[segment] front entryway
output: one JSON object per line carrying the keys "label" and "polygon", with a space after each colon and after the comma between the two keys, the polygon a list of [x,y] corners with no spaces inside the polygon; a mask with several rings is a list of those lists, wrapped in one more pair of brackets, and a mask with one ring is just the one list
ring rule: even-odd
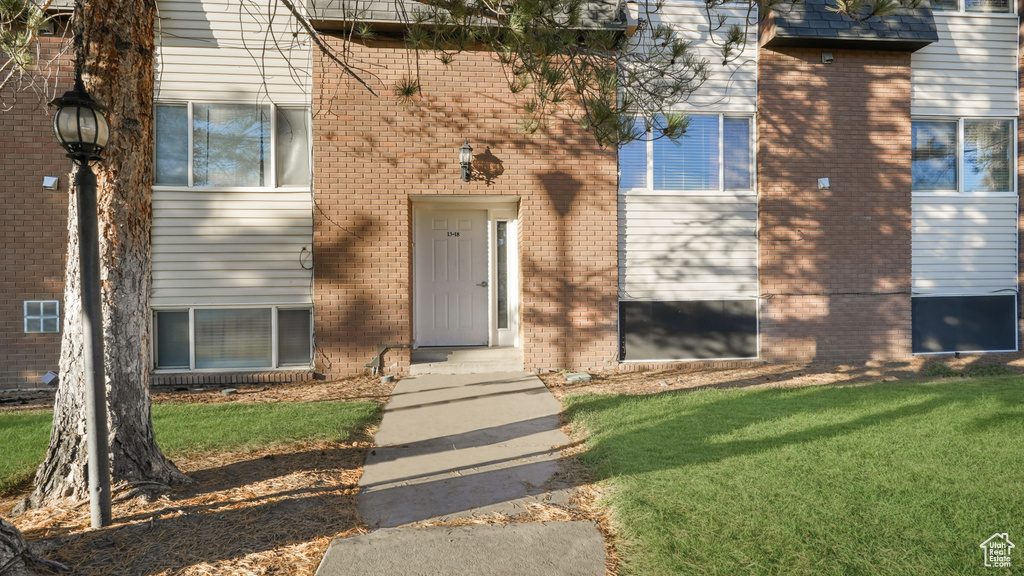
{"label": "front entryway", "polygon": [[450,198],[422,197],[413,201],[413,323],[415,347],[516,347],[518,332],[518,263],[516,214],[518,198]]}
{"label": "front entryway", "polygon": [[420,211],[417,225],[414,261],[416,286],[415,317],[418,346],[486,346],[488,342],[488,296],[487,213],[483,210],[464,210],[460,211]]}

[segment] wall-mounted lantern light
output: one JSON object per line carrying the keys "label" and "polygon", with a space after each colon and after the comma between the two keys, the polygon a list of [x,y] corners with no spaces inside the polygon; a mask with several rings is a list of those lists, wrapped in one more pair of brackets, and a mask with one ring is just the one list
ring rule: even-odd
{"label": "wall-mounted lantern light", "polygon": [[462,180],[466,182],[470,181],[470,174],[472,165],[473,157],[472,153],[473,149],[468,143],[468,139],[467,137],[464,143],[459,150],[459,161],[461,168],[461,172]]}

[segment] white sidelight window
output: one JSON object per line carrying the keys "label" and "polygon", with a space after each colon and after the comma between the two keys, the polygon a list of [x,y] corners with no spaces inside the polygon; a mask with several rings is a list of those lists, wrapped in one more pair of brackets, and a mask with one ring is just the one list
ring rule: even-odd
{"label": "white sidelight window", "polygon": [[155,184],[171,186],[222,187],[309,187],[311,178],[310,153],[310,121],[308,108],[268,105],[205,103],[157,104],[156,110]]}
{"label": "white sidelight window", "polygon": [[751,191],[754,187],[752,118],[721,115],[690,115],[685,135],[675,141],[652,134],[651,127],[640,126],[647,134],[647,139],[624,144],[619,151],[620,190],[639,189],[690,191]]}
{"label": "white sidelight window", "polygon": [[312,321],[310,308],[268,307],[255,308],[196,308],[180,310],[159,310],[155,312],[154,348],[155,366],[157,370],[251,370],[310,366],[312,357]]}
{"label": "white sidelight window", "polygon": [[1015,191],[1015,139],[1014,121],[1010,119],[974,119],[966,118],[954,120],[915,120],[912,124],[912,187],[914,192],[1011,193]]}

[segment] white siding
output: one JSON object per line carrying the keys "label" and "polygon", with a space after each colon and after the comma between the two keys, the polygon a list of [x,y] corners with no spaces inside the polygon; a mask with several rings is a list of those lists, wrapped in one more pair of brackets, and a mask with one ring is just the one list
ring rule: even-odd
{"label": "white siding", "polygon": [[[156,188],[153,197],[153,307],[309,304],[311,272],[300,265],[301,248],[312,248],[311,192],[307,191],[258,189],[230,190]],[[255,0],[159,0],[160,29],[157,44],[157,100],[244,103],[269,102],[309,105],[311,92],[310,45],[304,33],[293,39],[291,32],[295,25],[281,3]]]}
{"label": "white siding", "polygon": [[152,235],[153,277],[152,307],[156,308],[174,306],[215,305],[302,304],[311,303],[311,271],[303,268],[313,265],[305,260],[302,248],[312,249],[312,220],[309,191],[213,191],[202,189],[175,191],[156,189],[153,201],[154,219]]}
{"label": "white siding", "polygon": [[940,12],[935,15],[939,41],[912,54],[912,115],[917,116],[947,115],[962,116],[1016,116],[1018,108],[1017,49],[1017,19],[1015,15],[945,14]]}
{"label": "white siding", "polygon": [[957,196],[916,194],[913,199],[913,254],[912,261],[913,289],[915,294],[978,295],[1004,291],[1009,293],[1017,289],[1017,196]]}
{"label": "white siding", "polygon": [[159,0],[160,27],[157,43],[157,100],[183,100],[249,102],[268,97],[274,103],[309,103],[311,91],[311,61],[310,42],[303,31],[296,38],[291,34],[298,27],[282,4],[257,0]]}
{"label": "white siding", "polygon": [[[669,0],[655,16],[655,23],[663,23],[674,28],[679,37],[692,43],[691,47],[702,57],[708,60],[711,76],[687,101],[679,106],[680,110],[724,112],[745,112],[752,113],[756,111],[757,63],[757,36],[756,11],[751,17],[755,20],[747,28],[747,44],[739,58],[723,66],[720,48],[710,37],[707,16],[703,8],[705,2],[695,2],[691,0]],[[742,26],[746,10],[727,11],[720,7],[711,15],[727,13],[731,16],[726,26],[721,29],[722,34],[733,22]]]}
{"label": "white siding", "polygon": [[619,195],[620,298],[631,300],[676,300],[754,298],[757,294],[757,204],[754,195],[681,195],[648,193]]}
{"label": "white siding", "polygon": [[[632,190],[619,193],[619,258],[620,298],[624,300],[710,300],[757,298],[757,201],[754,193]],[[748,41],[740,57],[723,67],[720,49],[709,35],[704,3],[692,0],[668,0],[657,15],[655,22],[672,26],[680,38],[691,42],[691,48],[708,61],[711,77],[678,109],[695,113],[755,113],[757,101],[757,26],[755,21],[747,27]],[[744,10],[736,9],[728,22],[743,25]]]}

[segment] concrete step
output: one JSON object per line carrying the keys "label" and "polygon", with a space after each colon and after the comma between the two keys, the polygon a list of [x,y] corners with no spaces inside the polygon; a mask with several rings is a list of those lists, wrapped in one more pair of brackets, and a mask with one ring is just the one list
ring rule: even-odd
{"label": "concrete step", "polygon": [[523,361],[519,349],[512,347],[503,347],[499,348],[420,348],[413,351],[410,375],[437,374],[473,374],[495,372],[523,372]]}

